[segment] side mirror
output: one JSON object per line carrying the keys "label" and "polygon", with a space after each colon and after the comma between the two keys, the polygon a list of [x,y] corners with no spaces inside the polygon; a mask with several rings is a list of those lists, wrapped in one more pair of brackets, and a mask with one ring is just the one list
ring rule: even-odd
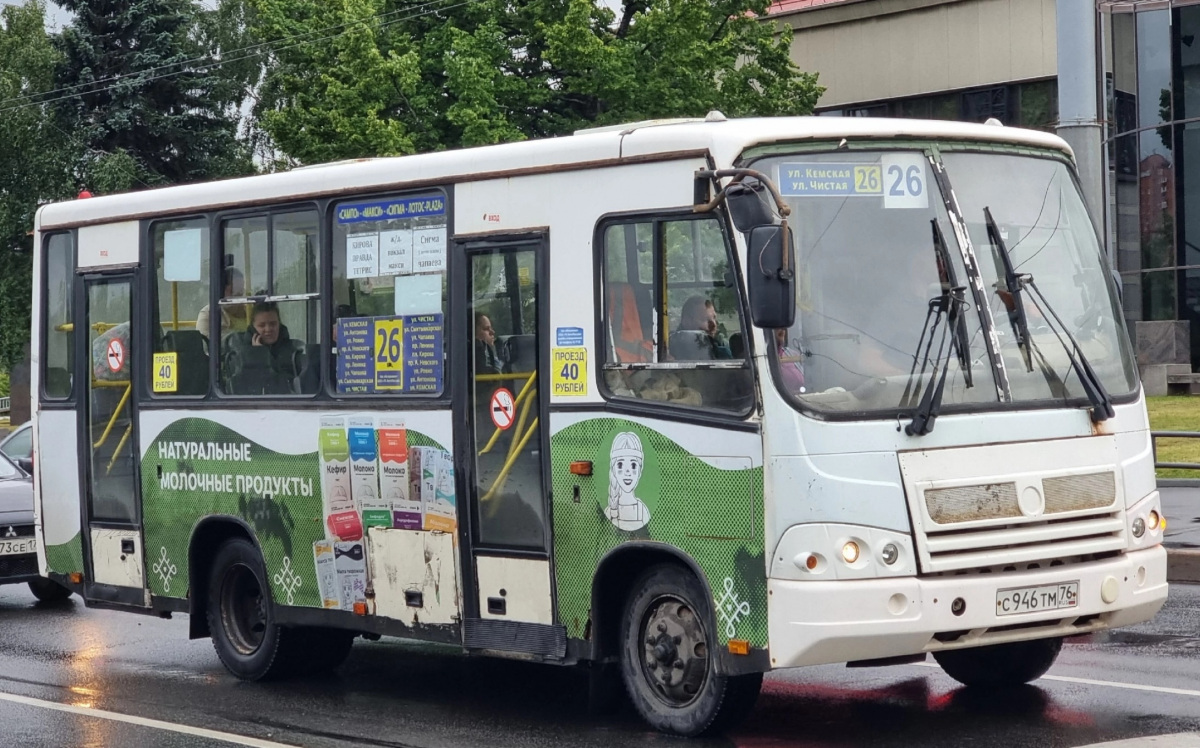
{"label": "side mirror", "polygon": [[24,457],[20,457],[15,460],[15,462],[26,474],[32,475],[33,473],[34,466],[32,458]]}
{"label": "side mirror", "polygon": [[770,329],[791,327],[794,323],[796,310],[793,242],[790,231],[785,223],[781,225],[762,225],[751,228],[747,233],[748,254],[747,277],[751,322],[757,327]]}
{"label": "side mirror", "polygon": [[766,188],[762,182],[756,180],[749,182],[741,182],[731,185],[726,191],[726,203],[735,228],[740,232],[745,233],[758,226],[770,225],[776,222],[773,210],[772,198],[767,192]]}

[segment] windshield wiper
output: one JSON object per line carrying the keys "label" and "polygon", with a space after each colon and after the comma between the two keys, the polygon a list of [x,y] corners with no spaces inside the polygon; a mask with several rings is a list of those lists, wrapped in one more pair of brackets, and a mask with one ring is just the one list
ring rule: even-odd
{"label": "windshield wiper", "polygon": [[[1004,267],[1005,281],[1012,303],[1009,307],[1009,317],[1028,371],[1032,372],[1031,340],[1024,308],[1022,290],[1027,285],[1037,297],[1031,301],[1045,319],[1053,318],[1057,326],[1049,325],[1063,348],[1092,406],[1091,419],[1098,423],[1114,416],[1114,412],[1109,395],[1074,337],[1036,285],[1032,275],[1016,273],[1012,260],[989,208],[985,206],[984,211],[989,237]],[[1062,383],[1055,372],[1054,377],[1061,387]],[[1042,363],[1043,372],[1049,368]]]}
{"label": "windshield wiper", "polygon": [[[910,436],[920,436],[930,433],[940,412],[946,378],[950,367],[947,345],[953,348],[958,345],[957,336],[951,332],[961,315],[965,302],[965,287],[958,286],[946,289],[941,296],[930,299],[925,326],[918,344],[918,354],[924,344],[920,373],[916,373],[917,361],[915,356],[909,379],[901,400],[902,407],[908,403],[910,388],[922,378],[931,359],[930,353],[938,325],[943,315],[947,316],[947,323],[943,328],[936,355],[932,358],[933,366],[928,384],[924,389],[918,406],[911,421],[905,427],[905,433]],[[928,342],[925,335],[928,330]]]}
{"label": "windshield wiper", "polygon": [[[950,347],[956,352],[966,387],[971,388],[973,384],[969,354],[969,344],[964,315],[966,287],[958,285],[953,265],[950,260],[944,236],[936,219],[930,219],[939,283],[942,289],[942,295],[929,300],[926,319],[918,342],[908,380],[900,401],[901,408],[911,405],[910,396],[915,397],[930,361],[930,353],[939,323],[944,315],[947,321],[928,386],[924,390],[919,406],[906,430],[909,435],[923,435],[932,431],[942,400],[945,379],[949,369],[948,359],[942,366],[939,378],[937,366],[943,359],[947,335],[950,340]],[[920,355],[920,372],[916,371]]]}
{"label": "windshield wiper", "polygon": [[1008,298],[1001,297],[1005,304],[1014,336],[1028,372],[1033,372],[1032,357],[1030,347],[1030,335],[1022,297],[1022,286],[1008,250],[989,208],[985,205],[984,212],[989,242],[996,248],[996,254],[1002,263],[1003,279]]}
{"label": "windshield wiper", "polygon": [[[1115,414],[1109,394],[1074,337],[1037,286],[1032,276],[1027,274],[1022,276],[1021,281],[1031,289],[1036,297],[1032,301],[1044,318],[1047,311],[1057,325],[1051,327],[1067,355],[1092,406],[1091,413],[1092,421],[1098,423],[1113,417]],[[1063,341],[1063,334],[1068,339]]]}

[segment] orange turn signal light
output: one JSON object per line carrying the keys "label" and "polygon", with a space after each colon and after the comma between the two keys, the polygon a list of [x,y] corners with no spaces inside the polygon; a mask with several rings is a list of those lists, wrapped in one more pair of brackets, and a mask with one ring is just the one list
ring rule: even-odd
{"label": "orange turn signal light", "polygon": [[585,476],[589,476],[593,475],[593,462],[589,460],[582,461],[572,461],[570,464],[570,473],[576,475]]}
{"label": "orange turn signal light", "polygon": [[353,613],[357,615],[363,616],[367,615],[367,605],[365,601],[356,601],[353,605]]}
{"label": "orange turn signal light", "polygon": [[71,572],[69,575],[69,581],[74,584],[83,584],[83,574],[80,572]]}
{"label": "orange turn signal light", "polygon": [[731,654],[736,655],[749,655],[750,647],[748,640],[730,639],[728,643],[728,649]]}

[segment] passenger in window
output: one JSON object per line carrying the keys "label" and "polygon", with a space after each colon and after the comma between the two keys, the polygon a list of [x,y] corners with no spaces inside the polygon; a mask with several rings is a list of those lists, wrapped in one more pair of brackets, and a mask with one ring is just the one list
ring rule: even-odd
{"label": "passenger in window", "polygon": [[701,361],[733,358],[728,345],[720,338],[715,310],[712,303],[701,296],[697,295],[687,299],[683,306],[678,327],[670,336],[669,343],[670,355],[677,361]]}
{"label": "passenger in window", "polygon": [[504,361],[498,354],[495,344],[496,336],[490,319],[484,313],[476,313],[475,318],[475,331],[474,364],[476,374],[496,374],[503,373],[504,367]]}
{"label": "passenger in window", "polygon": [[[244,305],[222,305],[218,307],[220,314],[220,336],[222,340],[229,332],[238,332],[246,330],[249,323]],[[244,295],[244,276],[239,269],[231,267],[224,270],[223,298],[236,298]],[[210,336],[210,306],[206,304],[199,310],[196,321],[196,329],[206,339]]]}
{"label": "passenger in window", "polygon": [[281,324],[277,303],[262,302],[254,305],[250,315],[250,325],[245,331],[231,335],[226,339],[228,376],[233,394],[290,394],[295,391],[294,382],[299,374],[301,354],[293,343],[285,326]]}

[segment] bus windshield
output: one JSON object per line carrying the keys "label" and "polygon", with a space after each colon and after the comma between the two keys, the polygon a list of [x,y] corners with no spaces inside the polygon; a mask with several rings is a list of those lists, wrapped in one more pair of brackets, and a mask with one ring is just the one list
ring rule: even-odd
{"label": "bus windshield", "polygon": [[[1111,396],[1126,395],[1136,387],[1136,376],[1118,307],[1094,231],[1066,165],[1056,159],[977,153],[946,153],[944,168],[961,210],[963,223],[952,222],[928,154],[915,151],[827,153],[774,157],[755,166],[774,177],[791,209],[798,268],[796,323],[789,329],[774,331],[772,366],[780,388],[798,408],[834,413],[891,413],[914,410],[924,393],[946,372],[941,409],[961,411],[1001,402],[1072,401],[1086,398],[1066,348],[1074,337]],[[1021,293],[1030,343],[1021,348],[1008,316],[1013,304],[998,251],[989,241],[984,207],[994,216],[1018,273],[1031,275],[1045,298]],[[956,228],[967,232],[973,252],[969,256]],[[989,351],[987,328],[994,328],[997,350]],[[956,291],[964,301],[949,304]]]}

